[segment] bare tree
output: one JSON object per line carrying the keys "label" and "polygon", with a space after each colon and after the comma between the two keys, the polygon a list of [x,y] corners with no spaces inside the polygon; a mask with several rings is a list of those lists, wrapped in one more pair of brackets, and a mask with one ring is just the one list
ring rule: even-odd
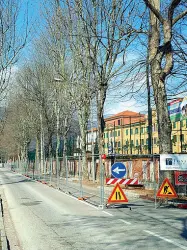
{"label": "bare tree", "polygon": [[[135,8],[136,4],[131,1],[109,1],[88,1],[64,1],[65,8],[64,13],[68,8],[69,17],[68,21],[64,22],[66,25],[70,43],[76,53],[76,57],[83,69],[87,68],[87,73],[89,76],[87,79],[87,88],[91,94],[91,98],[95,96],[97,103],[97,110],[99,142],[99,151],[101,155],[103,151],[104,115],[103,117],[104,109],[104,105],[109,84],[117,74],[122,73],[122,69],[125,63],[125,54],[126,50],[130,45],[132,41],[136,38],[136,34],[132,28],[133,18],[131,19],[132,12],[135,12]],[[88,98],[88,94],[86,91],[84,96]]]}
{"label": "bare tree", "polygon": [[[5,95],[5,91],[7,88],[10,77],[11,71],[13,64],[17,61],[19,53],[24,46],[25,46],[28,35],[28,17],[29,16],[25,15],[25,26],[24,23],[24,18],[23,20],[22,27],[18,26],[20,10],[20,1],[16,0],[8,0],[4,1],[0,1],[0,90],[1,98],[3,99]],[[22,30],[22,35],[20,32],[20,27]]]}
{"label": "bare tree", "polygon": [[[172,151],[171,132],[172,128],[168,112],[167,102],[166,81],[167,77],[171,74],[174,64],[173,55],[174,54],[172,46],[173,32],[173,28],[179,20],[183,19],[187,13],[187,10],[184,1],[179,0],[175,0],[167,1],[168,5],[165,4],[163,10],[161,7],[161,0],[144,0],[144,2],[150,11],[150,31],[149,54],[149,59],[151,75],[153,89],[154,91],[154,98],[156,106],[158,123],[159,133],[159,141],[160,153],[171,153]],[[178,14],[178,10],[180,11]]]}

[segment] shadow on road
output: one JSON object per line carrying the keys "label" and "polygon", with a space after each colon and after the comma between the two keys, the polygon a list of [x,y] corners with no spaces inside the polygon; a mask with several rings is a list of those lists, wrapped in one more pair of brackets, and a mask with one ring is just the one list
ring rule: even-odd
{"label": "shadow on road", "polygon": [[127,203],[129,204],[109,204],[108,208],[116,208],[114,209],[123,208],[138,207],[144,207],[144,205],[136,204],[131,204]]}
{"label": "shadow on road", "polygon": [[21,205],[28,206],[33,206],[38,205],[43,201],[30,201],[32,202],[27,202],[21,203]]}
{"label": "shadow on road", "polygon": [[183,223],[183,230],[181,234],[182,237],[187,240],[187,218],[183,218],[185,219],[182,219]]}
{"label": "shadow on road", "polygon": [[14,182],[14,180],[9,181],[11,180],[8,178],[4,178],[3,183],[0,183],[0,187],[2,185],[14,184],[19,183],[32,182],[32,180],[26,179],[17,180],[17,178]]}

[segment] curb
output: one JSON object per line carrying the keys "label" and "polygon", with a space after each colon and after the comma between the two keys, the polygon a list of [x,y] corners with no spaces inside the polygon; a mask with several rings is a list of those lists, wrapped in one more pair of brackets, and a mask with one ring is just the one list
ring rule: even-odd
{"label": "curb", "polygon": [[3,216],[3,209],[2,200],[0,197],[0,232],[1,248],[3,250],[8,250],[7,237],[5,231]]}

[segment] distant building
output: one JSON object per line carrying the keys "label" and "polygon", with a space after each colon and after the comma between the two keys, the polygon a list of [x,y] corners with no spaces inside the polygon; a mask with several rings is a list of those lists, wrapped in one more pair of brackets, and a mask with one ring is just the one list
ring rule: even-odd
{"label": "distant building", "polygon": [[[104,150],[105,154],[148,154],[148,117],[146,114],[142,114],[127,110],[105,118],[104,145]],[[172,137],[171,135],[173,153],[187,152],[187,117],[186,112],[187,102],[187,98],[179,98],[169,103],[168,104],[168,110],[172,124]],[[152,112],[152,140],[151,151],[154,155],[159,153],[159,147],[158,126],[157,121],[156,112],[154,109]],[[92,134],[91,130],[88,130],[87,135],[87,149],[91,152],[91,142]],[[94,144],[97,137],[97,128],[94,128]]]}

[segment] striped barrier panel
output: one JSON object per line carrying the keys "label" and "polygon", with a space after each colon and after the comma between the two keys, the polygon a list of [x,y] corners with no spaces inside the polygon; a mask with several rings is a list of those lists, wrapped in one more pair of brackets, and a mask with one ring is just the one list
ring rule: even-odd
{"label": "striped barrier panel", "polygon": [[118,183],[118,184],[131,185],[135,185],[139,184],[138,180],[137,178],[133,179],[125,179],[111,178],[106,178],[106,184],[109,185],[114,185]]}

